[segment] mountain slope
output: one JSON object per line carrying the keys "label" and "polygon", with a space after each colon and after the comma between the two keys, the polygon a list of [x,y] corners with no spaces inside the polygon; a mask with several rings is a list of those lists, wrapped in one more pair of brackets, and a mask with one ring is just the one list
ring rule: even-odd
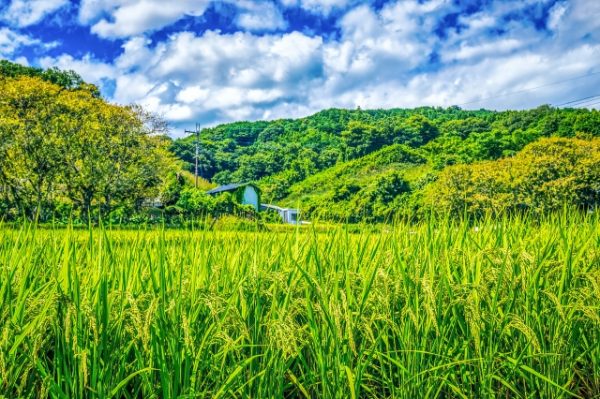
{"label": "mountain slope", "polygon": [[[543,137],[600,136],[600,111],[584,109],[562,109],[542,106],[533,110],[515,111],[463,110],[457,107],[443,108],[424,107],[411,109],[369,110],[353,110],[335,109],[325,110],[305,118],[250,122],[239,122],[221,125],[200,131],[200,176],[219,184],[253,181],[267,182],[267,193],[277,200],[289,195],[289,187],[318,172],[340,163],[367,155],[392,144],[404,144],[414,148],[422,148],[437,168],[458,163],[467,163],[513,155],[529,143]],[[195,137],[191,136],[173,141],[172,149],[187,165],[189,171],[193,170]],[[275,185],[268,183],[269,177],[279,183]]]}
{"label": "mountain slope", "polygon": [[[442,171],[453,165],[476,165],[483,161],[493,161],[513,157],[530,144],[549,137],[592,139],[600,136],[600,111],[584,109],[562,109],[542,106],[532,110],[495,112],[486,110],[466,111],[457,107],[378,110],[326,110],[305,118],[254,122],[240,122],[222,125],[201,131],[201,175],[217,184],[253,181],[259,185],[267,202],[301,208],[306,217],[354,221],[365,220],[384,220],[394,215],[412,216],[424,210],[426,190]],[[187,161],[192,161],[193,137],[174,141],[173,150]]]}
{"label": "mountain slope", "polygon": [[401,202],[406,202],[415,188],[424,185],[433,170],[427,160],[419,151],[403,145],[394,144],[355,160],[343,162],[309,177],[290,187],[288,196],[280,202],[291,207],[300,207],[305,214],[320,218],[355,221],[371,218],[384,218],[390,213],[390,209],[399,207]]}

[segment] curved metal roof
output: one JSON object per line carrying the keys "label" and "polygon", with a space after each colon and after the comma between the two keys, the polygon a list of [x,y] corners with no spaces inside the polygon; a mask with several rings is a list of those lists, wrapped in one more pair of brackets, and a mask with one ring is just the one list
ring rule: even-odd
{"label": "curved metal roof", "polygon": [[258,191],[258,188],[254,185],[250,183],[233,183],[231,184],[223,185],[210,190],[205,193],[210,194],[215,194],[223,192],[234,191],[239,188],[245,186],[251,186],[256,190]]}

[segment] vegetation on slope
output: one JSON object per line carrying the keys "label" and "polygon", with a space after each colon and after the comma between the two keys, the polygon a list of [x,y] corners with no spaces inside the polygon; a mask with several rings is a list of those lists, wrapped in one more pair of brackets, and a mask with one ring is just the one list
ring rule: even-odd
{"label": "vegetation on slope", "polygon": [[[291,187],[284,203],[293,206],[300,205],[304,213],[314,218],[354,222],[363,221],[383,221],[398,217],[417,218],[431,211],[456,215],[481,215],[488,213],[519,212],[523,211],[541,213],[558,210],[567,204],[587,210],[600,204],[600,138],[587,140],[559,138],[544,138],[530,144],[513,156],[495,160],[449,166],[437,171],[427,160],[423,152],[398,145],[386,147],[367,156],[337,165],[318,173]],[[417,157],[407,162],[395,162],[388,156],[399,151],[409,151]]]}
{"label": "vegetation on slope", "polygon": [[[219,183],[261,180],[269,176],[287,173],[288,185],[304,179],[303,172],[313,173],[342,162],[363,156],[391,144],[403,144],[416,148],[422,148],[428,155],[433,165],[440,168],[450,164],[467,163],[513,155],[527,144],[540,138],[553,136],[570,137],[600,136],[600,112],[583,109],[559,109],[544,106],[528,111],[467,111],[456,107],[377,110],[346,110],[334,109],[323,111],[308,117],[294,120],[278,120],[270,122],[239,122],[202,130],[200,142],[201,176]],[[174,141],[173,150],[191,168],[194,158],[194,135]]]}
{"label": "vegetation on slope", "polygon": [[[102,218],[117,222],[165,221],[171,223],[229,213],[250,214],[227,195],[216,199],[205,194],[206,189],[220,183],[254,181],[262,190],[262,195],[267,201],[301,208],[304,217],[349,221],[384,221],[397,216],[419,218],[431,210],[482,215],[486,212],[555,210],[560,201],[588,210],[599,204],[595,182],[598,151],[593,139],[600,136],[600,112],[581,109],[558,109],[544,106],[528,111],[465,111],[457,107],[378,110],[326,110],[302,119],[231,123],[203,130],[200,135],[200,186],[196,189],[190,177],[194,156],[195,136],[173,141],[164,135],[168,130],[163,121],[135,106],[124,107],[108,103],[99,97],[97,88],[84,82],[76,73],[23,67],[3,60],[0,64],[0,211],[4,219],[67,220],[71,217],[85,222]],[[520,155],[521,149],[534,142],[549,156],[538,160],[530,151]],[[562,157],[569,155],[586,162],[580,167],[564,167]],[[561,164],[560,183],[551,164]],[[557,136],[566,140],[551,142],[542,140]],[[513,171],[503,178],[493,171]],[[506,176],[523,176],[509,183]],[[528,161],[537,167],[529,169],[523,167]]]}
{"label": "vegetation on slope", "polygon": [[[417,151],[404,145],[395,144],[354,160],[343,162],[309,177],[289,188],[289,194],[282,202],[287,205],[300,207],[305,215],[309,215],[315,218],[355,222],[376,219],[389,219],[393,210],[407,209],[410,192],[416,187],[425,184],[430,175],[431,168],[427,163],[427,159]],[[267,184],[263,181],[263,187]]]}
{"label": "vegetation on slope", "polygon": [[515,156],[497,161],[487,161],[469,165],[458,165],[446,168],[441,172],[438,180],[427,188],[427,198],[436,209],[457,214],[464,212],[471,214],[489,212],[500,213],[510,211],[525,210],[540,213],[557,210],[570,203],[581,209],[589,209],[600,204],[600,137],[588,141],[576,139],[553,138],[540,140],[529,145]]}
{"label": "vegetation on slope", "polygon": [[[270,201],[300,207],[306,217],[353,221],[366,220],[381,221],[397,215],[419,217],[433,208],[448,209],[427,198],[427,193],[437,189],[433,184],[441,171],[453,165],[477,164],[471,168],[487,167],[479,161],[493,161],[513,157],[529,144],[548,137],[578,138],[580,140],[562,141],[569,148],[580,146],[582,151],[599,152],[596,146],[588,147],[584,141],[600,136],[600,112],[581,109],[559,109],[543,106],[529,111],[465,111],[456,107],[379,110],[327,110],[303,119],[266,122],[240,122],[203,130],[200,141],[201,155],[200,160],[202,175],[217,182],[256,181],[263,190],[263,197]],[[418,156],[420,167],[391,160],[386,165],[387,155],[400,145]],[[172,149],[186,162],[192,161],[194,137],[175,140]],[[574,188],[563,185],[561,194],[555,198],[586,207],[598,205],[598,197],[588,196],[586,201],[575,201],[566,191]],[[555,205],[539,207],[540,200],[530,200],[524,205],[503,208],[509,210],[527,210],[556,209]],[[462,204],[463,212],[499,211],[488,202],[477,207]],[[548,184],[545,179],[532,179],[529,185],[534,192],[540,192],[536,185]],[[583,191],[594,191],[589,178],[586,185],[578,187]],[[490,169],[504,168],[501,160],[498,165],[488,164]],[[449,169],[441,178],[461,169],[461,167]],[[472,195],[487,195],[476,191],[483,186],[476,186]],[[452,210],[459,206],[455,201]]]}

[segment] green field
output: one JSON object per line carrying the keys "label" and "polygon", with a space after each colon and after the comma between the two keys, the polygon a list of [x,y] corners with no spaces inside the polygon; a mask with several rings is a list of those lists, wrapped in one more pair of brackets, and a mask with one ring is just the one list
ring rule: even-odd
{"label": "green field", "polygon": [[600,397],[600,215],[567,213],[535,220],[524,217],[502,218],[474,223],[430,219],[417,224],[383,226],[376,232],[354,233],[342,226],[317,231],[311,227],[280,232],[199,231],[167,230],[131,231],[52,229],[38,227],[0,228],[0,397],[121,398],[229,397],[250,398],[367,398],[537,398]]}

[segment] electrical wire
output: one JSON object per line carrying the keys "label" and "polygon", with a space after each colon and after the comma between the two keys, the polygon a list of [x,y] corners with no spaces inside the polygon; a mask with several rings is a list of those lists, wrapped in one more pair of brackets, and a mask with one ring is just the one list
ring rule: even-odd
{"label": "electrical wire", "polygon": [[591,101],[595,101],[597,97],[600,97],[600,93],[599,95],[595,95],[589,96],[574,100],[559,104],[556,105],[556,107],[564,106],[565,105],[569,104],[573,104],[574,107],[576,103],[583,103]]}
{"label": "electrical wire", "polygon": [[577,107],[581,107],[585,108],[586,107],[590,107],[594,105],[600,104],[600,101],[596,101],[598,102],[594,102],[589,104],[580,104],[575,106]]}
{"label": "electrical wire", "polygon": [[575,77],[542,85],[530,88],[528,88],[512,92],[490,97],[485,98],[458,104],[454,104],[459,106],[471,104],[485,101],[498,98],[504,97],[531,91],[550,86],[561,84],[567,82],[584,78],[600,74],[600,70],[596,72],[593,72],[588,74]]}

